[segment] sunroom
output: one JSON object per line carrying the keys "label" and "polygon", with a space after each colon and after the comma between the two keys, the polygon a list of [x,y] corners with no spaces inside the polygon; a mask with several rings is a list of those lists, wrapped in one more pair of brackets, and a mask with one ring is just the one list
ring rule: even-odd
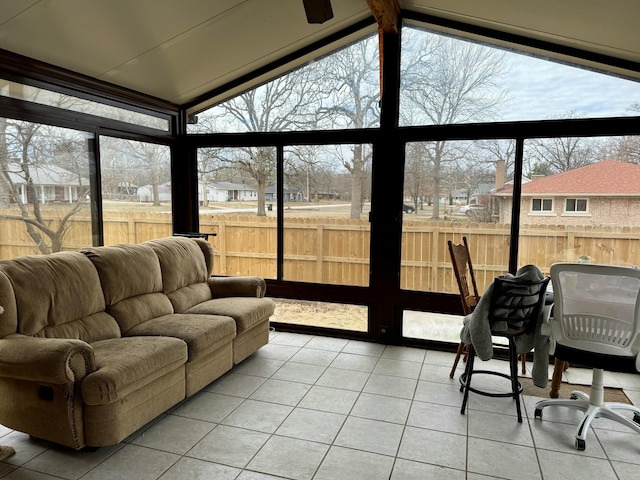
{"label": "sunroom", "polygon": [[[393,361],[426,349],[437,357],[456,351],[463,312],[446,242],[468,238],[481,292],[496,276],[533,263],[548,275],[551,264],[587,256],[595,263],[636,266],[640,242],[640,208],[633,202],[603,202],[625,211],[598,212],[599,223],[586,215],[535,223],[546,213],[544,201],[532,216],[531,198],[522,197],[523,184],[606,161],[640,164],[640,58],[636,21],[640,12],[634,2],[507,2],[347,0],[248,0],[168,2],[101,2],[28,0],[4,5],[0,17],[0,206],[0,259],[94,246],[133,243],[183,233],[206,233],[215,251],[214,274],[226,276],[259,275],[278,305],[271,324],[284,347],[304,348],[296,343],[324,339],[329,353],[341,341],[351,349],[389,347]],[[27,185],[38,191],[35,169],[71,171],[75,184],[89,193],[57,202],[43,202],[38,195],[23,194]],[[242,185],[245,193],[205,201],[202,190],[213,184]],[[587,184],[571,198],[608,197]],[[485,207],[460,215],[469,198]],[[505,188],[510,192],[509,213],[500,200]],[[611,199],[619,195],[612,177]],[[546,192],[548,198],[568,193]]]}

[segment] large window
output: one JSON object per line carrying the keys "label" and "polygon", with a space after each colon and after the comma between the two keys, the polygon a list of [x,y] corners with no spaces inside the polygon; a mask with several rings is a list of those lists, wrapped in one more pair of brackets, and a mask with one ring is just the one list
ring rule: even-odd
{"label": "large window", "polygon": [[331,129],[348,129],[374,127],[379,126],[379,102],[380,98],[378,38],[374,35],[365,38],[253,89],[192,116],[194,122],[189,125],[189,133],[293,131]]}
{"label": "large window", "polygon": [[[575,262],[581,257],[589,257],[595,263],[600,263],[632,266],[637,264],[636,246],[637,242],[637,231],[640,226],[640,167],[637,156],[640,137],[628,136],[624,137],[601,137],[532,139],[524,142],[525,165],[533,165],[536,169],[523,171],[519,245],[519,264],[535,263],[547,274],[551,265],[556,262]],[[536,198],[530,199],[531,195],[543,196],[554,201],[554,216],[528,215],[527,202],[536,202]],[[501,200],[504,204],[504,208],[509,209],[510,193],[506,191]],[[546,156],[540,156],[540,144],[547,145]],[[551,145],[573,147],[551,149]]]}
{"label": "large window", "polygon": [[402,58],[401,123],[405,125],[425,125],[485,122],[628,116],[637,115],[640,102],[640,83],[534,56],[449,36],[419,28],[405,26],[402,35]]}
{"label": "large window", "polygon": [[0,118],[0,220],[2,224],[2,244],[0,248],[0,259],[30,254],[42,254],[89,246],[93,244],[90,204],[90,144],[94,137],[81,132],[29,122]]}
{"label": "large window", "polygon": [[0,79],[0,96],[8,97],[76,112],[80,112],[142,126],[165,131],[169,131],[169,121],[167,117],[158,117],[88,100],[75,96],[68,95],[53,91]]}
{"label": "large window", "polygon": [[[447,240],[459,245],[464,235],[468,238],[478,287],[483,292],[494,277],[508,271],[510,222],[500,222],[501,206],[496,200],[494,193],[505,186],[507,174],[512,172],[516,142],[508,140],[469,141],[413,142],[406,145],[405,158],[404,203],[417,207],[415,213],[403,213],[402,256],[400,284],[403,289],[427,292],[459,293],[451,263]],[[459,337],[461,319],[447,315],[426,314],[404,310],[403,333],[406,337],[455,342]]]}
{"label": "large window", "polygon": [[276,223],[277,199],[275,187],[277,154],[275,147],[264,146],[260,147],[208,147],[198,149],[198,190],[200,221],[200,232],[217,234],[211,240],[215,251],[214,273],[225,275],[256,275],[271,279],[276,278],[276,264],[277,246]]}
{"label": "large window", "polygon": [[370,184],[371,147],[367,145],[326,145],[322,146],[293,146],[285,148],[284,223],[284,269],[283,278],[287,280],[343,285],[367,286],[369,282],[370,225],[368,219],[370,207]]}
{"label": "large window", "polygon": [[103,216],[104,244],[109,245],[120,243],[138,243],[151,239],[171,235],[172,223],[172,186],[170,174],[170,164],[169,147],[161,145],[103,136],[100,137],[102,210]]}

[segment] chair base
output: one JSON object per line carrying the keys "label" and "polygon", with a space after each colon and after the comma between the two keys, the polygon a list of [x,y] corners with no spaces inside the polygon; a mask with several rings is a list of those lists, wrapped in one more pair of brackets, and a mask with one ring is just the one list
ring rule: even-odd
{"label": "chair base", "polygon": [[[510,374],[486,370],[474,370],[475,356],[475,351],[472,345],[469,347],[470,352],[465,371],[460,377],[460,391],[464,393],[461,410],[461,414],[465,413],[467,405],[469,392],[473,392],[484,396],[505,398],[510,397],[514,399],[516,404],[516,409],[518,422],[522,423],[521,403],[520,399],[522,391],[522,386],[518,380],[516,347],[512,336],[509,340],[509,353]],[[472,378],[478,374],[498,376],[509,380],[511,384],[511,390],[507,392],[490,392],[471,386]]]}
{"label": "chair base", "polygon": [[[575,449],[584,451],[586,447],[586,439],[589,428],[595,418],[606,418],[626,426],[640,434],[640,408],[630,404],[615,402],[602,402],[602,371],[597,369],[594,372],[594,379],[591,396],[581,391],[572,391],[569,399],[547,399],[539,401],[536,405],[534,417],[542,420],[542,409],[548,406],[562,406],[586,412],[576,431],[575,438]],[[633,420],[621,414],[620,412],[633,412]]]}

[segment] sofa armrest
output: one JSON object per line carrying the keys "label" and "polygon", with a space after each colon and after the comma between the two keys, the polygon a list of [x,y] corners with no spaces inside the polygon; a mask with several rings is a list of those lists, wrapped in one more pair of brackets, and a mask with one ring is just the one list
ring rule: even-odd
{"label": "sofa armrest", "polygon": [[64,384],[77,381],[96,369],[94,351],[85,341],[70,339],[59,339],[31,337],[18,334],[12,334],[0,340],[0,376],[17,379],[55,384]]}
{"label": "sofa armrest", "polygon": [[233,297],[254,297],[261,298],[265,296],[266,290],[266,283],[263,278],[256,276],[222,277],[213,276],[208,277],[208,283],[212,293],[212,298]]}

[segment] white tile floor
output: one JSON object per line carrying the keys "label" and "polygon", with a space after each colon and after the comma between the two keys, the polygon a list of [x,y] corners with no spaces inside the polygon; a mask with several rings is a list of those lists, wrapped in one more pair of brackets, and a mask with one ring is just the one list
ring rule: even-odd
{"label": "white tile floor", "polygon": [[[584,452],[574,450],[574,427],[580,414],[566,410],[546,408],[543,420],[533,420],[533,407],[538,397],[524,396],[525,421],[517,424],[513,400],[483,397],[471,393],[467,415],[460,415],[461,396],[458,381],[448,379],[453,354],[295,334],[273,332],[270,344],[202,391],[117,446],[88,451],[74,452],[0,427],[0,444],[13,446],[17,453],[0,464],[0,478],[15,480],[77,479],[88,480],[165,480],[190,479],[243,480],[304,479],[322,480],[497,479],[561,479],[634,480],[640,477],[640,436],[602,419],[597,420]],[[622,387],[634,403],[640,403],[640,375],[607,374],[607,383]],[[506,362],[492,360],[481,365],[502,370]],[[566,373],[576,378],[590,374],[573,368]]]}

